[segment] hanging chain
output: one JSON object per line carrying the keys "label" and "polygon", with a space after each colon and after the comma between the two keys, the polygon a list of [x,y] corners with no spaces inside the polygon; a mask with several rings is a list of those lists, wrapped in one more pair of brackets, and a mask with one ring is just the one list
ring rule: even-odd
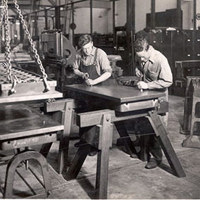
{"label": "hanging chain", "polygon": [[[4,20],[5,12],[5,6],[3,0],[2,2],[2,6],[1,4],[2,8],[0,20],[0,36],[2,39],[3,35],[2,33],[4,32],[2,32],[3,28],[2,30]],[[6,62],[5,64],[3,61],[2,65],[6,67],[4,68],[7,68]]]}
{"label": "hanging chain", "polygon": [[0,27],[2,31],[2,27],[5,13],[5,7],[4,2],[2,2],[2,6],[3,8],[2,9],[0,23]]}
{"label": "hanging chain", "polygon": [[13,0],[13,1],[15,5],[15,7],[19,15],[19,17],[20,19],[26,34],[31,45],[31,49],[35,56],[36,61],[40,68],[41,72],[43,76],[44,86],[45,84],[45,91],[43,92],[46,92],[50,90],[50,88],[47,81],[47,73],[46,75],[45,70],[43,66],[39,56],[37,52],[37,50],[31,36],[29,32],[25,21],[18,4],[17,1],[18,0]]}
{"label": "hanging chain", "polygon": [[5,35],[5,58],[7,65],[7,74],[8,76],[7,75],[8,80],[12,82],[12,70],[11,72],[12,67],[11,62],[10,41],[9,28],[8,11],[8,1],[6,0],[2,1],[4,2],[4,15],[5,23],[4,21]]}

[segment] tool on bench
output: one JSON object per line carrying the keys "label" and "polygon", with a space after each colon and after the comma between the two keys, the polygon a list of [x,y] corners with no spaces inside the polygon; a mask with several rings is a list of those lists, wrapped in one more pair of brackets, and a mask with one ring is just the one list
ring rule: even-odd
{"label": "tool on bench", "polygon": [[83,79],[86,80],[90,79],[89,78],[89,74],[88,73],[84,73],[83,75]]}

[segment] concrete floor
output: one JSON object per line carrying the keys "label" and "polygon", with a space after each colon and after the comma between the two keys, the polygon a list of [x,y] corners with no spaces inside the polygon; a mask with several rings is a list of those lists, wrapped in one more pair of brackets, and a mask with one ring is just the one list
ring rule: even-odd
{"label": "concrete floor", "polygon": [[[118,137],[118,133],[114,133],[113,147],[110,151],[109,176],[108,191],[108,198],[111,199],[200,199],[200,172],[199,168],[200,164],[200,149],[192,148],[185,148],[180,145],[185,138],[185,135],[180,134],[180,124],[182,123],[183,113],[184,98],[175,96],[170,96],[169,118],[168,131],[170,140],[187,176],[183,178],[179,178],[166,171],[165,165],[162,165],[156,169],[148,170],[144,168],[145,163],[140,160],[131,158],[130,156],[119,149],[116,145],[116,141]],[[53,189],[53,198],[58,199],[93,199],[97,197],[94,189],[95,185],[96,160],[96,156],[92,157],[88,156],[76,180],[66,181],[63,176],[56,173],[57,166],[58,144],[54,143],[48,156],[48,161],[50,164],[50,172]],[[19,177],[19,173],[15,177],[14,191],[15,193],[14,198],[22,198],[33,194],[30,190]],[[38,198],[37,193],[41,191],[41,186],[22,166],[18,170],[26,177],[29,184],[36,192],[31,198]],[[0,183],[3,188],[4,185],[5,165],[0,167]],[[71,140],[70,145],[71,146],[69,154],[71,159],[73,158],[76,149],[73,145],[78,140]],[[163,163],[168,165],[168,161],[164,158]],[[199,141],[198,137],[194,135],[194,140]]]}

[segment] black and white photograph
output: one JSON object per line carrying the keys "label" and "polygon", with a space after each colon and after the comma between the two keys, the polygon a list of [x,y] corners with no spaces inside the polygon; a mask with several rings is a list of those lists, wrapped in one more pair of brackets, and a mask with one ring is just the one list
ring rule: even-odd
{"label": "black and white photograph", "polygon": [[0,199],[110,199],[155,200],[200,199],[200,0],[0,0]]}

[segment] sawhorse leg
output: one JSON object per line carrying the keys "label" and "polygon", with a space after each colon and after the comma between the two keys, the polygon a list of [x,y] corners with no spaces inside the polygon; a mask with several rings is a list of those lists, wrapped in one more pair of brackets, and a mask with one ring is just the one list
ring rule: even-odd
{"label": "sawhorse leg", "polygon": [[87,144],[80,146],[73,160],[72,159],[72,163],[69,168],[66,175],[66,179],[69,180],[75,179],[80,171],[81,168],[87,156],[90,151],[91,147],[91,145]]}
{"label": "sawhorse leg", "polygon": [[100,152],[98,153],[97,166],[96,184],[96,188],[98,192],[98,198],[101,199],[106,199],[107,197],[108,179],[109,159],[109,149],[112,145],[113,129],[113,125],[111,122],[111,115],[109,114],[104,114],[103,117],[102,127],[100,129],[99,146]]}
{"label": "sawhorse leg", "polygon": [[[58,173],[60,174],[64,171],[63,170],[67,168],[68,159],[69,141],[70,133],[71,131],[72,119],[74,112],[74,107],[75,107],[73,99],[65,99],[61,100],[58,100],[54,102],[48,102],[46,105],[46,112],[62,112],[61,121],[63,122],[61,122],[64,126],[64,130],[59,139],[60,143],[59,148],[58,169]],[[46,157],[51,147],[52,143],[48,143],[50,144],[44,144],[40,152]]]}
{"label": "sawhorse leg", "polygon": [[[109,114],[103,114],[102,118],[102,122],[101,125],[96,125],[98,126],[99,134],[98,132],[99,137],[98,146],[99,151],[97,157],[97,164],[96,183],[96,187],[98,194],[98,198],[101,199],[106,199],[107,197],[108,174],[109,162],[109,148],[111,147],[112,143],[113,128],[113,124],[111,122],[111,115]],[[67,180],[70,180],[77,177],[78,174],[87,156],[90,151],[91,145],[87,144],[79,148],[74,158],[70,167],[67,172]]]}
{"label": "sawhorse leg", "polygon": [[66,170],[67,166],[67,162],[69,162],[68,158],[69,144],[70,135],[72,123],[73,107],[73,103],[65,103],[65,108],[63,114],[62,120],[62,124],[64,124],[64,129],[61,139],[60,137],[59,154],[59,173],[61,174],[64,169]]}
{"label": "sawhorse leg", "polygon": [[115,125],[118,132],[121,138],[123,138],[124,145],[126,149],[126,150],[130,155],[135,154],[137,154],[137,152],[133,144],[133,143],[130,138],[129,133],[128,135],[127,130],[123,121],[118,121],[120,122],[115,122]]}
{"label": "sawhorse leg", "polygon": [[184,171],[180,163],[174,150],[168,137],[167,136],[167,131],[164,126],[161,120],[156,111],[151,111],[149,112],[149,116],[148,118],[155,132],[156,136],[160,137],[159,138],[159,141],[167,159],[171,167],[175,172],[178,177],[184,177],[186,176]]}

